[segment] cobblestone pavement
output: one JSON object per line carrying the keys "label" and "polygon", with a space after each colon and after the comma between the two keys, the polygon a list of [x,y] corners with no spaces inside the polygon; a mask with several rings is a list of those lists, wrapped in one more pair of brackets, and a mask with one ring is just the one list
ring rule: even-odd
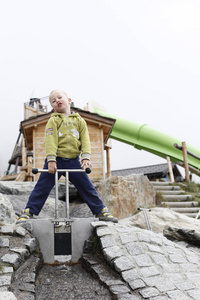
{"label": "cobblestone pavement", "polygon": [[[96,228],[96,233],[99,238],[104,257],[108,264],[119,273],[124,282],[118,285],[109,287],[116,295],[118,299],[140,299],[163,300],[171,299],[176,300],[200,299],[200,256],[198,252],[170,241],[162,235],[158,234],[132,226],[129,224],[124,225],[120,224],[114,224],[99,222],[95,222],[91,224]],[[91,263],[91,268],[95,269],[95,264]],[[97,269],[97,273],[102,274]]]}
{"label": "cobblestone pavement", "polygon": [[[82,264],[71,265],[66,263],[52,266],[44,265],[37,275],[42,263],[36,240],[26,229],[15,225],[4,226],[0,227],[0,243],[1,263],[3,267],[0,271],[0,299],[26,300],[51,300],[92,299],[105,300],[109,299],[124,300],[139,300],[143,299],[158,300],[200,300],[200,248],[190,247],[185,243],[176,243],[169,240],[161,234],[134,227],[130,220],[126,222],[121,221],[117,224],[101,222],[91,222],[94,229],[94,237],[88,242],[87,253],[83,253]],[[9,298],[11,290],[13,298]],[[94,248],[100,250],[92,252]]]}

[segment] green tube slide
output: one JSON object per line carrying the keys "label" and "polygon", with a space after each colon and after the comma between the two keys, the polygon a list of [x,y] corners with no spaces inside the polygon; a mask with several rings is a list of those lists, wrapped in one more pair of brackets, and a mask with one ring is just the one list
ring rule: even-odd
{"label": "green tube slide", "polygon": [[[121,142],[126,143],[133,146],[137,149],[141,150],[145,150],[166,159],[167,156],[169,156],[172,162],[176,163],[179,162],[183,162],[183,154],[181,150],[175,148],[174,144],[182,145],[182,141],[163,133],[151,128],[145,124],[142,125],[137,123],[113,116],[95,107],[94,112],[102,116],[112,118],[116,120],[111,133],[110,138],[117,140]],[[199,170],[200,168],[200,160],[189,155],[188,156],[188,164],[193,167]],[[186,143],[186,149],[200,158],[200,150],[191,146]]]}

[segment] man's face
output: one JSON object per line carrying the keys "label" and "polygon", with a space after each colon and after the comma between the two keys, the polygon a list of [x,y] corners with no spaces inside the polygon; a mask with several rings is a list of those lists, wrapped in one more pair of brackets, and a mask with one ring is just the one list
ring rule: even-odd
{"label": "man's face", "polygon": [[67,95],[63,92],[58,90],[51,92],[49,99],[51,105],[55,113],[56,112],[61,113],[65,113],[69,111],[70,107],[71,98],[70,100]]}

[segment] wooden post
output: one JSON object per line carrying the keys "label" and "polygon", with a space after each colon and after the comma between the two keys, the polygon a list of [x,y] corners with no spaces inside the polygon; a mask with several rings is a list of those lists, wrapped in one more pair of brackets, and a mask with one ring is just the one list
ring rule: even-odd
{"label": "wooden post", "polygon": [[184,162],[185,174],[185,178],[188,183],[190,183],[189,169],[188,164],[187,154],[186,143],[184,142],[182,142],[182,146],[183,156]]}
{"label": "wooden post", "polygon": [[173,184],[174,182],[174,177],[171,163],[170,159],[171,158],[167,156],[166,159],[167,157],[168,168],[169,170],[170,180]]}
{"label": "wooden post", "polygon": [[32,169],[32,156],[28,156],[28,160],[27,173],[26,180],[32,182],[33,180],[33,176],[31,175]]}
{"label": "wooden post", "polygon": [[23,136],[22,141],[22,166],[25,166],[26,164],[27,158],[26,153],[25,140]]}
{"label": "wooden post", "polygon": [[111,177],[111,173],[110,158],[110,147],[106,146],[106,155],[107,169],[107,178]]}

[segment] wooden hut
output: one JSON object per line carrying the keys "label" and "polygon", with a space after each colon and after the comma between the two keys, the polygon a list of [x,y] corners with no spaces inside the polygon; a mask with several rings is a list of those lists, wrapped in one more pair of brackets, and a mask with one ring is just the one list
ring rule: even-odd
{"label": "wooden hut", "polygon": [[[47,112],[47,108],[41,105],[37,99],[25,105],[25,114],[24,112],[25,119],[20,124],[20,131],[23,135],[21,150],[21,172],[16,179],[18,181],[37,181],[39,174],[35,175],[31,174],[32,167],[43,168],[45,156],[46,158],[44,143],[45,126],[52,112]],[[92,172],[89,176],[93,180],[98,180],[105,179],[105,172],[109,178],[110,170],[110,156],[109,154],[110,148],[107,144],[111,130],[116,120],[109,118],[100,116],[94,113],[74,107],[72,107],[71,110],[80,114],[85,120],[87,124],[89,132],[91,144],[91,159],[93,167]],[[106,151],[106,155],[104,155],[104,151]]]}

